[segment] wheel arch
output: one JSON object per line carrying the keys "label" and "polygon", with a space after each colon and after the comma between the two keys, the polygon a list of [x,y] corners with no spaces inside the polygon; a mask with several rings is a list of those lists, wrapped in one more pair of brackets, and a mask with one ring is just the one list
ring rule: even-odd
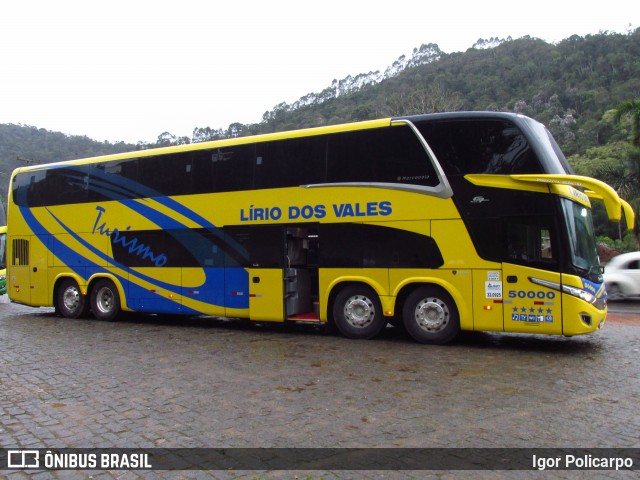
{"label": "wheel arch", "polygon": [[355,339],[370,339],[380,334],[387,324],[379,293],[367,282],[357,282],[340,282],[341,288],[335,288],[331,291],[335,294],[331,298],[330,308],[332,325],[345,337]]}
{"label": "wheel arch", "polygon": [[88,286],[85,279],[76,274],[72,272],[66,272],[57,275],[54,279],[53,286],[52,290],[50,291],[52,296],[52,304],[57,310],[58,306],[58,291],[62,283],[67,280],[70,279],[74,280],[78,286],[83,296],[87,297],[89,293]]}
{"label": "wheel arch", "polygon": [[86,294],[90,297],[92,291],[96,283],[100,280],[106,279],[111,281],[115,286],[118,292],[120,299],[120,308],[124,311],[128,311],[126,303],[126,298],[123,286],[118,277],[112,274],[102,273],[91,276],[89,280],[88,285],[86,290]]}
{"label": "wheel arch", "polygon": [[472,306],[461,291],[454,284],[438,278],[412,278],[402,283],[394,293],[395,299],[394,310],[396,318],[401,318],[403,308],[407,298],[417,289],[424,286],[435,287],[441,289],[451,297],[455,304],[459,318],[461,330],[473,330],[473,323]]}
{"label": "wheel arch", "polygon": [[328,288],[328,295],[326,305],[326,318],[328,323],[334,324],[333,311],[333,306],[336,296],[343,290],[351,286],[366,286],[372,289],[380,299],[385,295],[385,291],[380,284],[368,278],[357,278],[340,278],[330,284]]}

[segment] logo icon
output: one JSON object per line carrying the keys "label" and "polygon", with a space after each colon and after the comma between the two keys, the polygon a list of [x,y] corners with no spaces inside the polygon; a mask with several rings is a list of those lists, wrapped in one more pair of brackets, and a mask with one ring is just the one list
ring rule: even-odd
{"label": "logo icon", "polygon": [[18,468],[22,469],[33,468],[39,468],[39,450],[8,450],[8,457],[7,461],[8,463],[7,468]]}

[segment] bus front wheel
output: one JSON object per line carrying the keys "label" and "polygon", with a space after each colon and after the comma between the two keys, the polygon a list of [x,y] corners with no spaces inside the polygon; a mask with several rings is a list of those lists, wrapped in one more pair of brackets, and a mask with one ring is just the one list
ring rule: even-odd
{"label": "bus front wheel", "polygon": [[413,339],[420,343],[429,344],[444,344],[449,342],[458,334],[460,327],[458,312],[455,303],[449,294],[441,288],[433,286],[422,286],[413,291],[406,299],[403,309],[403,320],[406,330]]}
{"label": "bus front wheel", "polygon": [[88,307],[86,298],[82,293],[76,281],[69,278],[62,281],[58,288],[57,293],[56,312],[67,318],[80,318],[87,315]]}
{"label": "bus front wheel", "polygon": [[341,290],[337,295],[333,304],[333,316],[337,328],[345,337],[355,339],[369,339],[374,337],[379,334],[386,325],[386,321],[382,314],[382,308],[378,297],[374,290],[367,286],[363,285],[351,285]]}
{"label": "bus front wheel", "polygon": [[100,320],[112,321],[117,317],[120,312],[120,298],[116,287],[112,281],[105,279],[97,281],[91,292],[91,308],[95,317]]}

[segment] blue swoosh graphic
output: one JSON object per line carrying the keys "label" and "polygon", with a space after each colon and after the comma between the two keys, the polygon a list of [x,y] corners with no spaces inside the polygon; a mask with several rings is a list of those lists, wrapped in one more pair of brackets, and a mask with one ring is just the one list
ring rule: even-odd
{"label": "blue swoosh graphic", "polygon": [[[106,173],[101,169],[89,166],[50,166],[39,170],[62,168],[66,170],[65,174],[70,181],[118,202],[165,230],[181,232],[173,237],[191,251],[197,251],[195,243],[211,242],[204,237],[167,215],[159,212],[146,203],[145,196],[200,225],[217,238],[228,248],[236,252],[237,256],[246,260],[249,255],[246,249],[205,218],[176,201],[126,177]],[[46,209],[55,221],[78,243],[106,262],[116,266],[130,276],[136,278],[173,293],[218,307],[245,309],[249,306],[249,295],[233,295],[225,289],[248,293],[248,272],[237,264],[230,268],[211,268],[201,267],[205,277],[204,283],[196,286],[185,286],[167,283],[140,273],[116,261],[82,238],[48,209]],[[36,236],[53,251],[55,255],[78,275],[86,279],[98,272],[112,272],[108,269],[90,261],[52,235],[35,217],[29,208],[20,207],[23,217]],[[132,298],[148,298],[150,292],[120,275],[116,275]],[[184,313],[198,313],[157,294],[152,311],[159,311],[158,302],[166,301],[163,311],[180,311]],[[22,200],[22,205],[26,204],[26,188],[20,188],[17,193]]]}

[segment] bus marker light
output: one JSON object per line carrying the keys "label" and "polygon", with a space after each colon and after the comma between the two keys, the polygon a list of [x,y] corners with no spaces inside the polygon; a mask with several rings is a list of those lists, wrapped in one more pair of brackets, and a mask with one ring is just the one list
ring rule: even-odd
{"label": "bus marker light", "polygon": [[489,311],[491,311],[493,308],[493,306],[491,305],[484,305],[484,310]]}

